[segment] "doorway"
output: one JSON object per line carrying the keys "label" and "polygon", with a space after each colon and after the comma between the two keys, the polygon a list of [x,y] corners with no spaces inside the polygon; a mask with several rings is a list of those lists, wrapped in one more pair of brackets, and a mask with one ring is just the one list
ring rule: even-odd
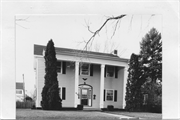
{"label": "doorway", "polygon": [[86,106],[90,106],[88,107],[92,106],[92,94],[93,90],[92,92],[92,86],[86,84],[82,84],[80,85],[79,86],[79,96],[80,104]]}

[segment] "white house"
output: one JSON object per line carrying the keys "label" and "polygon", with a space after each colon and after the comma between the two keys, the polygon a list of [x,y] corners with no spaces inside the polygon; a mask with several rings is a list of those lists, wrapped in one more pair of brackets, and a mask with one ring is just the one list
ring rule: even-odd
{"label": "white house", "polygon": [[16,82],[16,101],[21,101],[21,103],[24,99],[24,86],[23,88],[24,84],[25,83],[20,82]]}
{"label": "white house", "polygon": [[[56,48],[56,55],[58,62],[57,70],[58,74],[57,78],[59,83],[60,92],[60,96],[62,99],[62,107],[77,107],[78,103],[84,105],[84,108],[105,108],[109,105],[113,105],[115,109],[116,108],[124,109],[125,105],[125,96],[127,76],[128,59],[124,59],[119,57],[115,54],[111,54],[95,52],[83,51],[73,49],[61,48]],[[41,101],[41,95],[42,89],[44,85],[45,65],[44,54],[46,47],[41,45],[34,45],[34,67],[36,79],[37,92],[36,107],[41,107],[40,103]]]}

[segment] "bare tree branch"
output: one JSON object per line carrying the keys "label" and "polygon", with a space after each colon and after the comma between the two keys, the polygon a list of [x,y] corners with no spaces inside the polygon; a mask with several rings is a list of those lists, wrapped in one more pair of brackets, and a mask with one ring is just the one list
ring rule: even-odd
{"label": "bare tree branch", "polygon": [[28,17],[21,19],[23,18],[19,19],[16,19],[16,21],[21,21],[30,22],[26,20],[30,19],[29,18],[29,15]]}
{"label": "bare tree branch", "polygon": [[118,23],[119,23],[119,21],[118,19],[115,25],[114,32],[113,30],[113,35],[111,36],[111,40],[114,35],[116,31]]}
{"label": "bare tree branch", "polygon": [[24,27],[21,25],[17,23],[15,24],[25,29],[29,29],[25,27]]}
{"label": "bare tree branch", "polygon": [[[122,18],[126,16],[126,14],[122,14],[124,15],[120,15],[115,17],[110,17],[106,19],[106,21],[101,25],[103,26],[99,26],[101,27],[97,30],[93,32],[92,30],[91,33],[93,34],[87,42],[84,48],[84,50],[87,50],[87,47],[90,42],[94,40],[94,38],[98,33],[99,35],[99,33],[104,26],[105,26],[108,21],[113,20],[117,20]],[[89,27],[88,29],[90,30]]]}
{"label": "bare tree branch", "polygon": [[132,22],[133,16],[132,14],[129,27],[128,31],[130,31],[131,26],[132,28]]}

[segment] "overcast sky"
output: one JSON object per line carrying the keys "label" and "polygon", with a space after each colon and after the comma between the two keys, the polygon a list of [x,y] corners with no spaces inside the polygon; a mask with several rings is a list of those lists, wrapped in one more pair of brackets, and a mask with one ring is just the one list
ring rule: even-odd
{"label": "overcast sky", "polygon": [[[43,45],[47,45],[47,42],[52,38],[56,47],[70,48],[77,49],[83,49],[85,42],[82,42],[88,40],[92,35],[88,30],[87,25],[89,25],[91,30],[94,31],[98,29],[109,16],[116,16],[121,14],[114,14],[110,15],[102,14],[92,14],[86,15],[82,14],[76,15],[74,14],[66,15],[17,15],[15,18],[16,28],[16,59],[17,57],[16,64],[17,65],[16,72],[16,81],[21,82],[23,81],[22,73],[24,76],[26,87],[27,92],[31,94],[34,88],[35,80],[33,68],[33,45],[36,44]],[[113,34],[115,27],[116,21],[109,21],[105,27],[100,31],[99,35],[95,37],[91,49],[94,51],[104,52],[109,53],[116,49],[118,50],[118,55],[123,58],[128,58],[129,60],[131,54],[134,53],[138,54],[140,49],[139,44],[145,34],[154,26],[160,33],[162,30],[162,16],[154,14],[128,14],[119,21],[114,35]]]}

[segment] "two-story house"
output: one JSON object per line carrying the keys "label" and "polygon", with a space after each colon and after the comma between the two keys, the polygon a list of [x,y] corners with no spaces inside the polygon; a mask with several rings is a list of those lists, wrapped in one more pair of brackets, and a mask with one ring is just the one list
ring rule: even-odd
{"label": "two-story house", "polygon": [[[115,54],[111,54],[95,52],[83,51],[73,49],[61,48],[55,48],[56,52],[56,57],[58,61],[57,68],[58,76],[57,76],[59,84],[60,92],[60,96],[62,100],[62,107],[77,107],[78,103],[84,105],[84,108],[105,108],[109,105],[113,105],[115,109],[116,108],[121,108],[121,109],[125,107],[125,96],[127,76],[128,59],[124,59],[117,56],[115,50]],[[44,83],[45,69],[45,65],[44,54],[46,47],[41,45],[34,45],[34,67],[36,79],[37,92],[36,101],[36,107],[41,107],[41,98],[42,100],[41,94]]]}

